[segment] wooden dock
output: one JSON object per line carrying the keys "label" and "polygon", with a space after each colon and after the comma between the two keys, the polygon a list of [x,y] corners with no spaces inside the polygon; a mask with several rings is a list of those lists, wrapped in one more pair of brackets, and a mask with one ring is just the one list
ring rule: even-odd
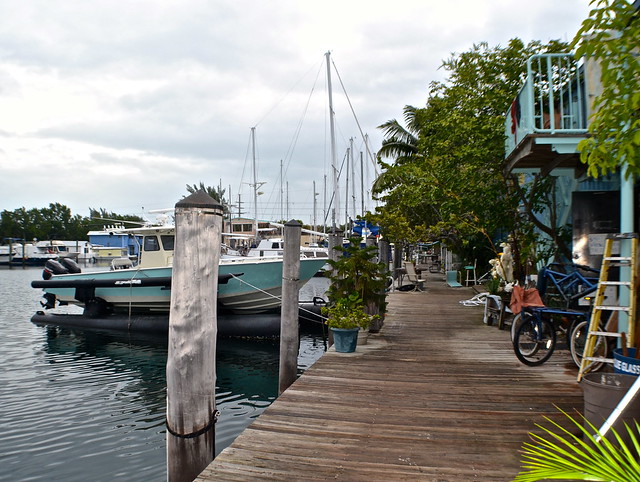
{"label": "wooden dock", "polygon": [[397,292],[390,294],[388,314],[382,332],[370,336],[367,345],[358,347],[355,354],[326,353],[287,390],[202,472],[197,480],[363,480],[492,481],[511,480],[520,470],[520,447],[545,415],[566,424],[554,405],[566,410],[583,409],[582,391],[576,381],[577,369],[566,349],[557,350],[549,361],[540,367],[529,367],[520,363],[513,353],[508,332],[482,324],[483,306],[465,307],[459,302],[470,298],[476,293],[470,288],[450,288],[443,280],[430,278],[425,292]]}

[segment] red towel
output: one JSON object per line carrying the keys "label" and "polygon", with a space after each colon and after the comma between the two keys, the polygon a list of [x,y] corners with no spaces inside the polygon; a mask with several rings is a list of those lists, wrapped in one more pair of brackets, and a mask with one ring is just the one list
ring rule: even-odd
{"label": "red towel", "polygon": [[541,307],[545,306],[541,298],[537,289],[535,288],[526,289],[520,286],[514,285],[510,303],[510,308],[513,313],[516,314],[520,313],[524,307]]}

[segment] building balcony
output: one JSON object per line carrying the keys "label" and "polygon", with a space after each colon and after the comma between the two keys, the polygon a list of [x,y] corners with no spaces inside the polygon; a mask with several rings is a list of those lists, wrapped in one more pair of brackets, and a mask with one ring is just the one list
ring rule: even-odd
{"label": "building balcony", "polygon": [[575,169],[581,166],[577,149],[577,144],[586,137],[592,99],[596,96],[595,88],[600,84],[593,79],[600,79],[596,64],[588,62],[579,65],[571,54],[542,54],[532,56],[527,62],[526,81],[505,116],[505,168],[507,172],[523,172],[540,171],[548,173],[561,168]]}

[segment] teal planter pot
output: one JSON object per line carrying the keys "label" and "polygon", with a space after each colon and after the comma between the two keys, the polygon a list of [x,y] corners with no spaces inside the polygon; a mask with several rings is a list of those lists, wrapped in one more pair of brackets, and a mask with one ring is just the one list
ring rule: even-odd
{"label": "teal planter pot", "polygon": [[333,335],[334,341],[334,345],[336,352],[345,353],[350,353],[356,350],[359,328],[349,329],[331,328]]}

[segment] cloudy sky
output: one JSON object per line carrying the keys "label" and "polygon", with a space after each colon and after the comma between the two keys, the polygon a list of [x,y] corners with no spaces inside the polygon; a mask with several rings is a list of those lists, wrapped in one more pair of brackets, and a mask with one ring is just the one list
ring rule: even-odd
{"label": "cloudy sky", "polygon": [[251,128],[255,127],[256,179],[261,185],[258,215],[262,218],[294,217],[310,223],[313,218],[313,184],[315,180],[317,220],[323,216],[325,182],[331,188],[329,129],[325,52],[331,51],[336,140],[336,160],[341,163],[352,141],[357,169],[356,192],[360,192],[360,151],[363,155],[367,185],[374,174],[372,163],[367,163],[364,137],[368,137],[371,151],[377,151],[382,137],[376,126],[392,118],[401,119],[404,105],[425,105],[430,81],[442,80],[441,61],[482,41],[501,46],[516,36],[526,41],[559,39],[570,41],[589,11],[589,0],[446,0],[397,0],[393,2],[285,0],[256,1],[242,0],[108,0],[0,0],[0,210],[40,208],[57,201],[76,213],[87,217],[90,207],[125,214],[143,214],[149,210],[173,207],[186,193],[186,184],[222,185],[236,205],[240,194],[242,212],[254,215]]}

